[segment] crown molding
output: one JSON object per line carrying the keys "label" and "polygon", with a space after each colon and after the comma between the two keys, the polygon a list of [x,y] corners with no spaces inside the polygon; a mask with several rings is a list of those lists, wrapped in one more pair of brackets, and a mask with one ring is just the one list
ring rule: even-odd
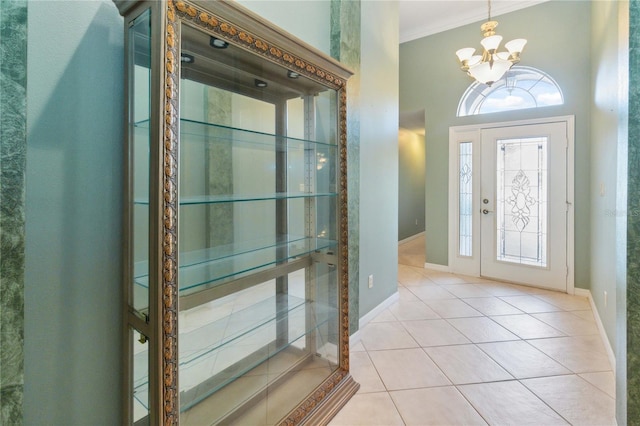
{"label": "crown molding", "polygon": [[[444,8],[440,8],[439,16],[429,14],[429,8],[436,2],[422,1],[402,0],[408,5],[410,9],[415,9],[415,13],[426,16],[432,16],[428,19],[426,19],[424,25],[408,28],[404,25],[401,17],[400,27],[399,42],[402,43],[414,40],[469,24],[483,21],[487,19],[487,12],[486,3],[481,1],[465,2],[449,1],[450,11],[447,12]],[[543,3],[549,0],[504,0],[492,2],[492,18],[498,16],[515,11]],[[477,3],[479,7],[475,6],[460,13],[459,9],[462,3]]]}

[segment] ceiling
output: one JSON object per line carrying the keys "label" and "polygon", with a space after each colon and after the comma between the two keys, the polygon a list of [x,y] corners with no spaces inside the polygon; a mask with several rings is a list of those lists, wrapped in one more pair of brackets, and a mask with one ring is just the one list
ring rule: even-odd
{"label": "ceiling", "polygon": [[[486,20],[488,16],[488,3],[484,0],[399,0],[400,43],[406,42],[467,24]],[[491,16],[496,16],[541,3],[547,0],[492,0],[491,5]]]}

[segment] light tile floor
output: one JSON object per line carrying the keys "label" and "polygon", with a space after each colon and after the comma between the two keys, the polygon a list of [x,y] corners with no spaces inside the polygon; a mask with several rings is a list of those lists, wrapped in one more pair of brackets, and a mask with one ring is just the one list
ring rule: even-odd
{"label": "light tile floor", "polygon": [[592,425],[596,426],[615,425],[615,393],[614,376],[587,299],[533,288],[427,270],[421,267],[420,246],[424,240],[414,240],[400,249],[398,282],[399,300],[361,329],[361,341],[351,348],[351,373],[362,387],[331,422],[331,426],[380,425]]}

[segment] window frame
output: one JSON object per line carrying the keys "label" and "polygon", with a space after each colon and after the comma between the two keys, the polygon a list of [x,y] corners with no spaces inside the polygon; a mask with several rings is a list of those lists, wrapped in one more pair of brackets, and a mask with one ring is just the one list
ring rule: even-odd
{"label": "window frame", "polygon": [[[475,81],[468,87],[461,97],[457,109],[456,116],[460,117],[489,114],[497,112],[502,112],[512,110],[539,108],[564,104],[564,95],[558,83],[548,74],[536,68],[527,66],[513,66],[505,75],[505,77],[495,82],[491,86]],[[535,106],[530,106],[507,108],[489,111],[482,111],[485,102],[490,96],[498,91],[502,91],[506,87],[516,81],[512,88],[527,92],[534,101]],[[556,103],[540,105],[535,95],[531,92],[539,83],[543,83],[553,86],[556,91],[553,95],[559,94],[560,98],[560,102]],[[525,79],[513,79],[514,75],[518,75],[529,76]]]}

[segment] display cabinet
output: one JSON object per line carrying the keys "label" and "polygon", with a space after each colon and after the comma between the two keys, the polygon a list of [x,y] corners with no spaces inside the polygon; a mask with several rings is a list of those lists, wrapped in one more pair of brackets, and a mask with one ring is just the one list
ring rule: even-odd
{"label": "display cabinet", "polygon": [[126,54],[126,177],[124,267],[124,424],[322,424],[327,422],[358,388],[349,373],[346,157],[346,81],[351,73],[339,63],[274,26],[232,1],[115,1],[124,18]]}

